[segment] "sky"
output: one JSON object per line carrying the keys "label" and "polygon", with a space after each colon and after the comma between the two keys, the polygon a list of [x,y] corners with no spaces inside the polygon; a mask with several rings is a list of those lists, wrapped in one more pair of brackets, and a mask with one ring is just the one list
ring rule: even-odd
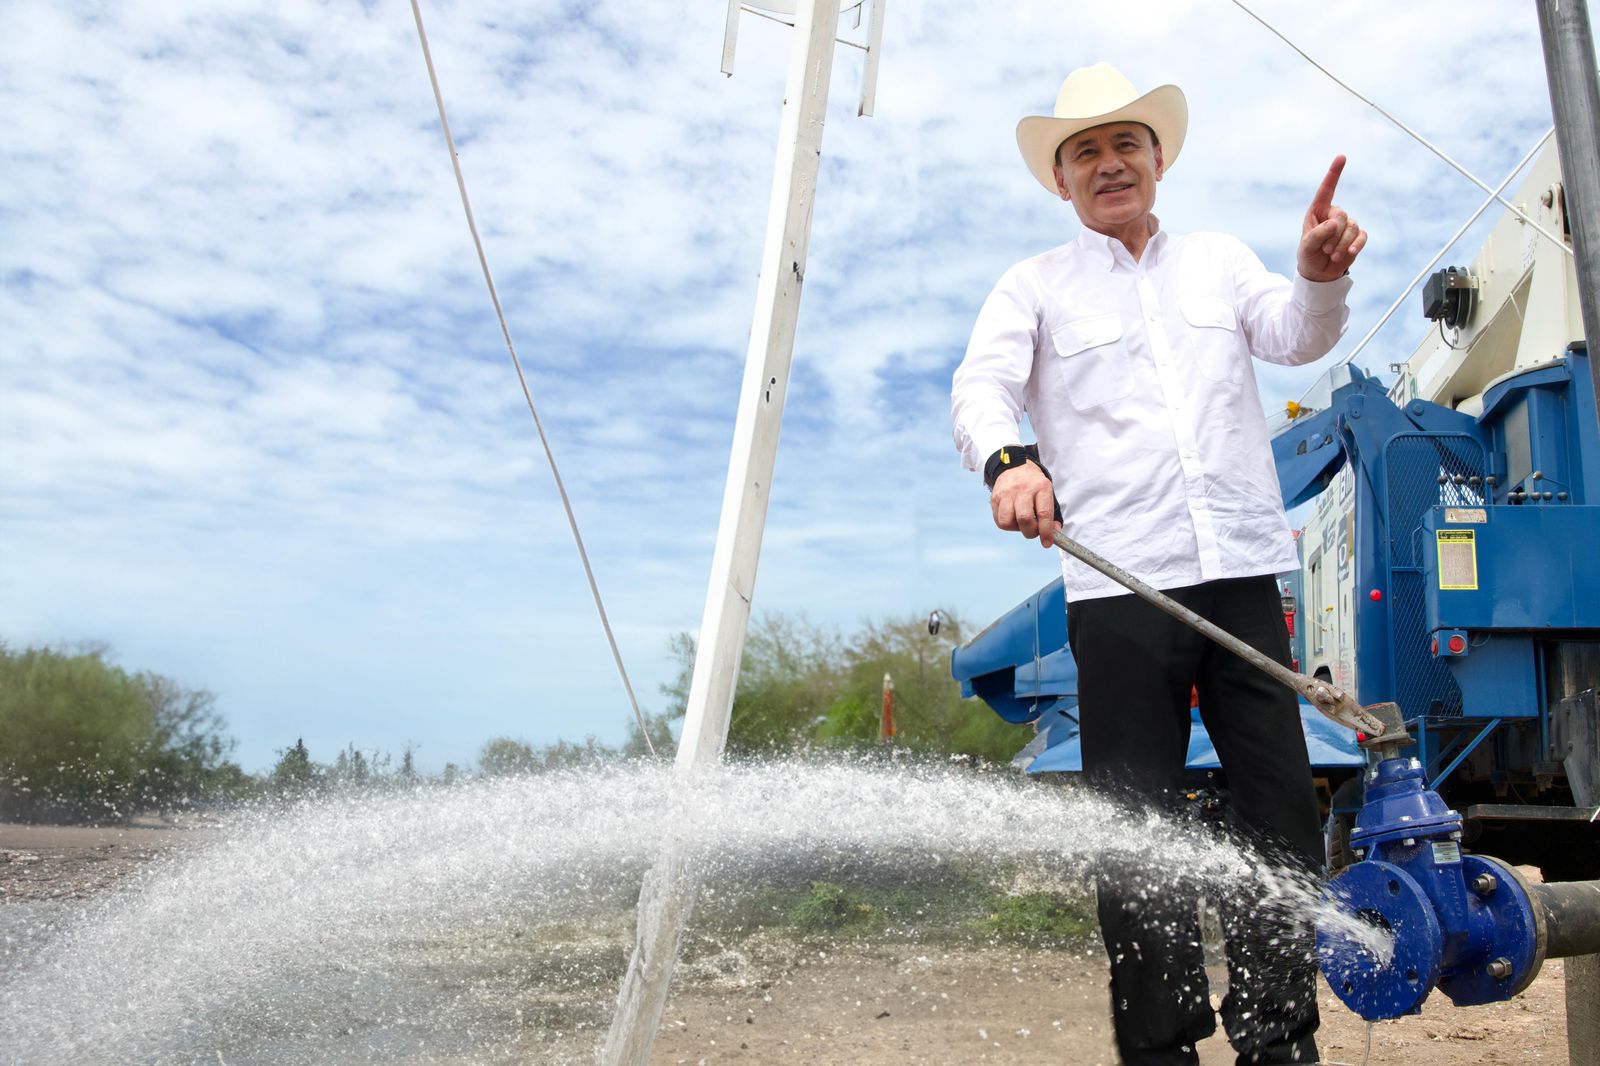
{"label": "sky", "polygon": [[[423,770],[470,763],[489,737],[622,741],[630,717],[551,478],[496,323],[465,225],[408,4],[255,0],[75,3],[11,0],[0,9],[0,103],[7,117],[0,196],[0,639],[12,647],[104,645],[125,669],[151,670],[214,693],[246,770],[266,770],[299,737],[325,762],[346,746],[415,755]],[[1141,89],[1178,83],[1192,109],[1184,152],[1161,185],[1157,211],[1167,229],[1231,231],[1287,274],[1305,207],[1335,153],[1350,157],[1337,198],[1372,234],[1356,269],[1347,350],[1484,197],[1474,186],[1279,42],[1228,0],[1126,0],[1118,4],[888,0],[875,118],[857,118],[861,53],[838,48],[788,404],[753,606],[840,627],[943,608],[981,626],[1059,573],[1049,554],[994,529],[978,476],[960,469],[948,429],[948,383],[987,290],[1010,264],[1072,238],[1077,218],[1033,182],[1014,147],[1017,119],[1050,111],[1062,77],[1075,66],[1112,61]],[[756,287],[791,29],[746,13],[732,79],[719,69],[725,6],[720,0],[423,0],[424,18],[469,189],[513,336],[570,492],[623,655],[646,711],[667,706],[658,686],[677,674],[668,639],[700,624]],[[1429,5],[1252,0],[1253,6],[1311,54],[1495,185],[1551,123],[1533,4],[1461,0],[1442,23]],[[1414,297],[1359,360],[1379,370],[1409,354],[1426,327]],[[1322,367],[1257,369],[1266,404],[1278,408],[1319,379]],[[1468,260],[1495,212],[1458,246]]]}

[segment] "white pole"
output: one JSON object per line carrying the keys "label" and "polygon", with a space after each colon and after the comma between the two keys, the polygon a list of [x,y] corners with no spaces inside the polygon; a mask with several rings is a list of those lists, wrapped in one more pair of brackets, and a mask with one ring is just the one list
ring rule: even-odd
{"label": "white pole", "polygon": [[[869,117],[875,114],[876,86],[880,62],[886,0],[873,0],[869,24],[868,40],[862,78],[862,92],[857,116]],[[858,21],[860,16],[859,6],[856,10]]]}
{"label": "white pole", "polygon": [[723,75],[731,77],[734,71],[734,59],[736,51],[738,24],[742,7],[741,0],[728,0],[722,60],[720,68]]}
{"label": "white pole", "polygon": [[[719,761],[725,745],[754,586],[787,387],[805,267],[838,18],[837,0],[798,0],[765,244],[720,523],[676,766],[680,776]],[[643,1066],[649,1058],[659,1028],[681,935],[692,908],[696,882],[683,850],[665,840],[663,853],[644,881],[638,906],[636,942],[600,1061],[608,1066]]]}
{"label": "white pole", "polygon": [[725,742],[753,592],[790,367],[818,175],[823,126],[838,18],[837,0],[801,0],[797,8],[760,278],[720,523],[677,761],[680,770],[710,764],[720,759]]}

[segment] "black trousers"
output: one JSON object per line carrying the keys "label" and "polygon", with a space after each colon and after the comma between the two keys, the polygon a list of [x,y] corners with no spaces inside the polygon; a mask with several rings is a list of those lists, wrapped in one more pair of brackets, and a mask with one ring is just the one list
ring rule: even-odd
{"label": "black trousers", "polygon": [[[1132,595],[1075,602],[1068,607],[1068,639],[1078,667],[1082,756],[1090,784],[1135,807],[1177,806],[1190,736],[1191,687],[1198,687],[1200,714],[1225,770],[1235,824],[1272,859],[1316,871],[1322,866],[1322,838],[1309,761],[1294,694],[1239,658]],[[1110,872],[1098,884],[1100,924],[1111,966],[1111,994],[1117,1046],[1127,1066],[1189,1066],[1199,1061],[1193,1045],[1216,1030],[1209,1001],[1194,894],[1162,878],[1160,891]],[[1231,976],[1221,1014],[1240,1064],[1316,1061],[1314,1033],[1318,1024],[1312,930],[1286,915],[1254,911],[1247,900],[1220,901]],[[1289,643],[1276,581],[1264,576],[1210,582],[1167,592],[1181,603],[1285,665],[1289,663]]]}

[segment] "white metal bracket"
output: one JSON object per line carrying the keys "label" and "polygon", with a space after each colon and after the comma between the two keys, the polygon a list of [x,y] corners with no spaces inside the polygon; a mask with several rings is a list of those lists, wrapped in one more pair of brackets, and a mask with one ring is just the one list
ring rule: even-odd
{"label": "white metal bracket", "polygon": [[[870,9],[864,41],[840,37],[835,42],[863,51],[865,55],[858,115],[871,118],[875,111],[876,88],[883,32],[885,0],[839,0],[839,13],[853,15],[852,29],[861,30],[864,9]],[[728,0],[721,66],[722,74],[732,77],[740,14],[747,12],[792,26],[796,0]]]}

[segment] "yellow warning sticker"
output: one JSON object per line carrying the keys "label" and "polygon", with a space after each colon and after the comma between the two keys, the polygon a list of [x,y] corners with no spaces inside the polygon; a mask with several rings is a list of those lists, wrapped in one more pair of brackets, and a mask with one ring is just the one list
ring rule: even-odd
{"label": "yellow warning sticker", "polygon": [[1478,578],[1476,564],[1475,530],[1446,529],[1437,531],[1438,572],[1440,590],[1478,590]]}

